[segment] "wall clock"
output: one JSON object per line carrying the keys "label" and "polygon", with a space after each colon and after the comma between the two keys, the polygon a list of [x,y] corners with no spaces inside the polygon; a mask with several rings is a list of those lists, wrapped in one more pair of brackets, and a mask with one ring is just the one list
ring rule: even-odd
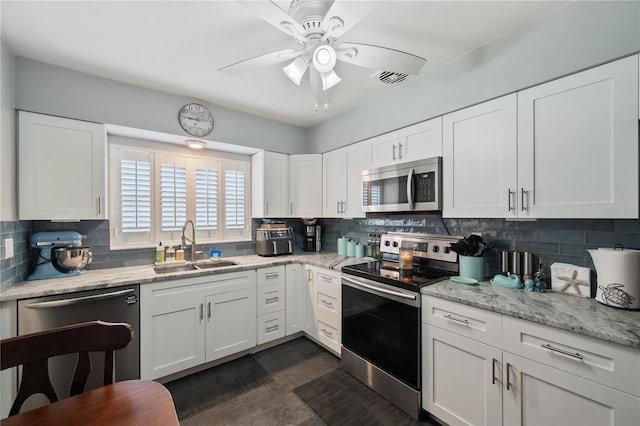
{"label": "wall clock", "polygon": [[182,128],[190,135],[198,137],[203,137],[209,134],[212,130],[214,126],[214,121],[211,113],[205,106],[195,103],[191,103],[183,106],[180,110],[178,116],[179,122]]}

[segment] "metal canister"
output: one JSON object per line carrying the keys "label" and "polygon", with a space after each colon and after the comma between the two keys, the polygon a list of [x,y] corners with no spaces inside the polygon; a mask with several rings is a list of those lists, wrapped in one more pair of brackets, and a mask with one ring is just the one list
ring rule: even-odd
{"label": "metal canister", "polygon": [[505,275],[506,275],[510,272],[509,263],[510,252],[506,250],[502,250],[504,251],[501,251],[501,273]]}
{"label": "metal canister", "polygon": [[517,275],[521,275],[521,253],[517,251],[513,251],[515,252],[512,252],[512,260],[511,265],[512,273]]}

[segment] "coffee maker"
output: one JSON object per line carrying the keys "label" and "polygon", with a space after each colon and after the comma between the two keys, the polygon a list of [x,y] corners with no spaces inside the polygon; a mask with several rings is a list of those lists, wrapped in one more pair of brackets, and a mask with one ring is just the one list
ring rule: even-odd
{"label": "coffee maker", "polygon": [[305,226],[305,237],[303,249],[307,252],[317,252],[321,251],[321,226],[316,224],[316,219],[303,219]]}

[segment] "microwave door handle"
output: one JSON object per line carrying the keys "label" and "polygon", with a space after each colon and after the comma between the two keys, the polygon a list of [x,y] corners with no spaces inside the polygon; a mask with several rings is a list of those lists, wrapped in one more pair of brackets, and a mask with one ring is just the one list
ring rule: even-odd
{"label": "microwave door handle", "polygon": [[415,205],[414,207],[413,190],[413,185],[414,169],[412,168],[409,172],[407,179],[407,197],[409,206],[409,210],[414,210]]}

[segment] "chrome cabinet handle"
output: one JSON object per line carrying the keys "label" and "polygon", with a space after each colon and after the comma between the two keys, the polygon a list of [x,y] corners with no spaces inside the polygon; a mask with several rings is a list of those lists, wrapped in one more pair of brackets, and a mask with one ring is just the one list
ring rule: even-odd
{"label": "chrome cabinet handle", "polygon": [[510,371],[511,367],[510,363],[507,363],[507,372],[506,370],[507,378],[507,387],[506,385],[507,390],[510,390],[511,386],[510,377]]}
{"label": "chrome cabinet handle", "polygon": [[461,319],[454,317],[453,316],[449,314],[444,314],[443,317],[449,320],[467,325],[467,326],[469,325],[469,321],[465,319]]}
{"label": "chrome cabinet handle", "polygon": [[290,214],[293,214],[293,203],[290,203]]}
{"label": "chrome cabinet handle", "polygon": [[270,326],[266,327],[266,331],[267,333],[278,330],[279,329],[279,325],[273,325],[275,326]]}
{"label": "chrome cabinet handle", "polygon": [[396,146],[394,143],[392,146],[392,159],[395,160],[396,160]]}
{"label": "chrome cabinet handle", "polygon": [[279,301],[279,297],[277,295],[276,297],[268,298],[265,301],[266,305],[267,304],[277,303]]}
{"label": "chrome cabinet handle", "polygon": [[514,193],[515,192],[510,190],[512,189],[508,188],[508,211],[512,211],[513,209],[511,202],[512,197],[512,193],[513,195]]}
{"label": "chrome cabinet handle", "polygon": [[25,305],[25,308],[32,309],[42,309],[60,307],[105,299],[112,298],[132,293],[136,290],[133,289],[126,289],[113,292],[73,298],[42,302],[36,302]]}
{"label": "chrome cabinet handle", "polygon": [[275,279],[279,278],[279,273],[277,272],[271,272],[273,273],[269,273],[265,274],[265,278],[268,280],[271,279]]}
{"label": "chrome cabinet handle", "polygon": [[336,208],[337,214],[340,214],[340,201],[337,201],[336,204]]}
{"label": "chrome cabinet handle", "polygon": [[524,189],[525,188],[521,188],[521,211],[523,212],[528,209],[525,206],[525,194],[529,192],[524,190]]}
{"label": "chrome cabinet handle", "polygon": [[323,328],[320,330],[326,335],[329,337],[333,337],[333,335],[331,331],[329,330],[327,330]]}
{"label": "chrome cabinet handle", "polygon": [[200,320],[201,322],[204,318],[204,305],[202,302],[200,305]]}
{"label": "chrome cabinet handle", "polygon": [[492,384],[496,385],[495,384],[496,382],[495,369],[495,365],[497,360],[494,358],[492,358]]}
{"label": "chrome cabinet handle", "polygon": [[323,299],[321,299],[321,301],[325,306],[329,307],[333,307],[333,306],[332,302],[327,301]]}
{"label": "chrome cabinet handle", "polygon": [[398,159],[402,159],[402,145],[400,142],[398,145]]}
{"label": "chrome cabinet handle", "polygon": [[551,346],[553,345],[547,344],[541,344],[541,347],[548,350],[582,361],[585,358],[579,353],[573,353]]}
{"label": "chrome cabinet handle", "polygon": [[97,198],[97,214],[100,215],[101,213],[101,198],[99,195]]}
{"label": "chrome cabinet handle", "polygon": [[209,319],[211,319],[211,302],[208,302],[207,311],[208,320]]}
{"label": "chrome cabinet handle", "polygon": [[268,215],[269,206],[268,202],[269,201],[265,202],[265,215]]}

